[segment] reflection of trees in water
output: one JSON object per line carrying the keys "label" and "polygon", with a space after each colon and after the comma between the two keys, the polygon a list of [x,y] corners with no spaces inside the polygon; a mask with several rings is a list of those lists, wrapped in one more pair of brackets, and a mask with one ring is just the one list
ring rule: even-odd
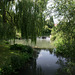
{"label": "reflection of trees in water", "polygon": [[[75,75],[75,63],[72,63],[71,61],[74,61],[68,58],[63,58],[61,55],[57,55],[56,53],[55,54],[53,49],[48,49],[51,55],[53,52],[55,56],[57,56],[58,59],[58,61],[55,63],[60,65],[60,68],[59,69],[57,69],[57,72],[56,75]],[[40,66],[38,68],[35,66],[36,65],[36,60],[35,60],[35,65],[34,65],[35,67],[34,67],[34,70],[33,70],[34,74],[33,75],[44,75],[44,72],[42,70]],[[36,56],[35,56],[36,58],[35,59],[37,59],[39,53],[40,53],[41,50],[38,50],[36,54]],[[35,71],[35,72],[34,72]]]}
{"label": "reflection of trees in water", "polygon": [[37,68],[36,59],[37,59],[39,54],[41,50],[37,50],[34,55],[35,55],[34,58],[35,56],[34,61],[32,66],[34,66],[33,71],[34,74],[32,75],[44,75],[40,66],[38,67]]}
{"label": "reflection of trees in water", "polygon": [[22,70],[20,74],[18,75],[44,75],[42,71],[41,67],[38,67],[37,69],[37,65],[36,60],[41,50],[37,50],[37,52],[35,49],[34,53],[34,57],[30,62],[29,64],[28,62],[29,66],[28,64],[24,71]]}
{"label": "reflection of trees in water", "polygon": [[54,53],[53,52],[53,49],[49,49],[50,54]]}
{"label": "reflection of trees in water", "polygon": [[44,75],[44,72],[42,70],[40,66],[35,70],[37,70],[36,75]]}
{"label": "reflection of trees in water", "polygon": [[[59,57],[58,58],[58,61],[55,63],[61,66],[59,67],[61,68],[57,69],[57,74],[55,75],[75,75],[75,71],[74,73],[75,68],[74,64],[70,62],[72,61],[68,58],[66,59],[60,56],[55,54],[55,56]],[[37,66],[36,59],[37,61],[38,55],[39,55],[41,50],[35,50],[34,53],[34,59],[31,60],[29,64],[29,67],[28,65],[24,72],[24,74],[23,73],[23,72],[22,70],[22,74],[19,75],[45,75],[47,75],[44,73],[46,72],[42,70],[41,66]],[[53,53],[54,55],[54,51],[50,49],[51,50],[47,49],[49,50],[46,50],[50,52],[51,55]]]}
{"label": "reflection of trees in water", "polygon": [[36,59],[35,59],[31,65],[31,68],[30,73],[31,71],[30,75],[44,75],[44,74],[40,66],[37,68]]}
{"label": "reflection of trees in water", "polygon": [[63,58],[61,57],[59,57],[58,61],[56,63],[60,65],[62,67],[57,70],[57,74],[55,75],[75,75],[75,63],[73,63],[69,60],[71,59],[66,59],[66,61],[61,59]]}

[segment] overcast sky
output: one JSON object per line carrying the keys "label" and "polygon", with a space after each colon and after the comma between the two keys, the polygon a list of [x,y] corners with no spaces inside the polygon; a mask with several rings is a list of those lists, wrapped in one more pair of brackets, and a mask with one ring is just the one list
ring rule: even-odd
{"label": "overcast sky", "polygon": [[[46,20],[50,18],[49,16],[52,16],[53,16],[54,21],[55,24],[58,24],[59,23],[58,19],[60,18],[56,18],[52,15],[54,15],[56,13],[51,10],[50,12],[50,6],[51,8],[54,4],[53,0],[49,0],[47,4],[47,8],[48,12],[46,13],[50,13],[48,14],[50,15],[46,17]],[[15,8],[15,6],[13,6],[13,11]],[[16,1],[18,0],[14,0]]]}
{"label": "overcast sky", "polygon": [[[54,0],[49,0],[47,4],[47,10],[48,10],[50,14],[48,15],[53,16],[54,22],[56,24],[57,24],[62,20],[64,16],[59,16],[61,17],[55,18],[55,16],[54,15],[58,13],[51,10],[53,9],[50,9],[50,7],[54,6]],[[46,18],[49,19],[49,17]]]}
{"label": "overcast sky", "polygon": [[[60,18],[55,18],[54,16],[55,12],[54,12],[49,8],[53,6],[54,6],[54,1],[53,0],[49,0],[47,5],[47,9],[50,16],[53,16],[54,22],[56,24],[60,23],[59,22],[58,19]],[[49,16],[46,18],[49,19]]]}

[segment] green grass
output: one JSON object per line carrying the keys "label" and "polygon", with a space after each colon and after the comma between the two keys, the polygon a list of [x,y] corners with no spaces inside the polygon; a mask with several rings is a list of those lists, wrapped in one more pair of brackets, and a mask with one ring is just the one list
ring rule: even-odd
{"label": "green grass", "polygon": [[18,73],[19,71],[20,70],[24,68],[25,67],[23,66],[28,64],[29,61],[30,63],[30,61],[33,57],[33,51],[32,47],[23,45],[16,44],[9,46],[11,45],[7,44],[3,43],[4,44],[0,44],[0,75],[10,75],[14,73]]}
{"label": "green grass", "polygon": [[0,43],[0,68],[6,63],[8,62],[9,64],[10,58],[13,54],[19,54],[19,51],[12,50],[14,51],[9,50],[9,45],[3,44],[1,45]]}

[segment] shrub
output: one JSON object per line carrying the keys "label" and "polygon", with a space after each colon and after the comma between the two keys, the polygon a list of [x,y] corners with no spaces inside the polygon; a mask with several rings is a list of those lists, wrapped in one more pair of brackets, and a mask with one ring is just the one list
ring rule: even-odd
{"label": "shrub", "polygon": [[17,73],[22,69],[24,69],[26,65],[27,65],[29,60],[30,60],[31,55],[27,53],[22,53],[14,55],[13,54],[10,58],[10,62],[8,64],[6,63],[2,68],[1,70],[0,68],[0,75],[12,75]]}
{"label": "shrub", "polygon": [[25,45],[17,44],[12,45],[10,46],[10,50],[20,50],[22,52],[26,52],[30,54],[34,53],[33,52],[33,51],[32,47]]}
{"label": "shrub", "polygon": [[17,55],[13,55],[11,58],[11,65],[14,70],[17,71],[23,68],[26,63],[29,59],[29,55],[26,53],[22,53],[24,54]]}
{"label": "shrub", "polygon": [[10,46],[10,50],[22,50],[23,46],[24,45],[19,44],[15,44]]}
{"label": "shrub", "polygon": [[56,38],[56,36],[51,36],[51,39],[49,40],[54,41]]}
{"label": "shrub", "polygon": [[68,43],[64,44],[60,44],[60,42],[57,46],[56,52],[57,54],[61,54],[66,57],[70,57],[70,58],[74,59],[75,55],[75,44],[70,44]]}
{"label": "shrub", "polygon": [[2,69],[0,67],[0,75],[2,75]]}
{"label": "shrub", "polygon": [[5,41],[5,44],[9,44],[9,42],[7,41]]}
{"label": "shrub", "polygon": [[32,47],[26,45],[24,46],[23,47],[22,52],[26,52],[30,54],[34,53],[33,52],[33,51]]}
{"label": "shrub", "polygon": [[11,65],[14,70],[19,70],[21,68],[22,64],[21,65],[22,62],[20,56],[16,55],[13,55],[11,58]]}
{"label": "shrub", "polygon": [[13,69],[12,69],[11,65],[4,65],[2,68],[2,73],[0,74],[5,75],[11,75],[13,73]]}

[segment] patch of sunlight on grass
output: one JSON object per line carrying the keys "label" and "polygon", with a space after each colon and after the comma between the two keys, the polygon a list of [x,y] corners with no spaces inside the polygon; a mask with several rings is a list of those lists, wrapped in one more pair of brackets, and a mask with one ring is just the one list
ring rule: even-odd
{"label": "patch of sunlight on grass", "polygon": [[1,72],[1,67],[0,70]]}
{"label": "patch of sunlight on grass", "polygon": [[12,54],[15,52],[10,52]]}

